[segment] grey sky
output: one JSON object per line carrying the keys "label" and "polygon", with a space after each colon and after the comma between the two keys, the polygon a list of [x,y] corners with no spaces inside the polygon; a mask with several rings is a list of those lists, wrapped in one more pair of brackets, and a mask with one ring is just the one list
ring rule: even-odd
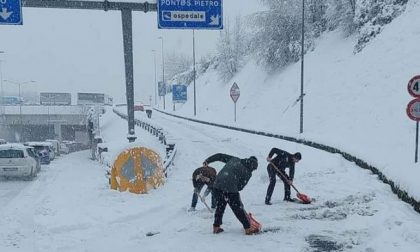
{"label": "grey sky", "polygon": [[[91,11],[27,8],[23,8],[23,26],[0,25],[0,51],[6,51],[1,55],[3,79],[24,82],[32,80],[37,82],[25,85],[24,92],[41,92],[45,91],[60,92],[102,92],[112,95],[118,102],[124,98],[125,85],[121,22],[121,13],[116,11]],[[134,12],[133,17],[134,76],[136,101],[148,102],[148,97],[154,94],[154,63],[152,50],[156,50],[158,79],[161,79],[161,41],[158,37],[163,35],[165,54],[174,51],[192,55],[192,30],[158,30],[156,12],[150,13]],[[232,19],[239,14],[244,16],[261,7],[258,0],[223,0],[224,20]],[[196,32],[196,55],[197,59],[215,50],[215,44],[220,31],[205,30]],[[4,89],[8,92],[17,92],[17,86],[3,81]]]}

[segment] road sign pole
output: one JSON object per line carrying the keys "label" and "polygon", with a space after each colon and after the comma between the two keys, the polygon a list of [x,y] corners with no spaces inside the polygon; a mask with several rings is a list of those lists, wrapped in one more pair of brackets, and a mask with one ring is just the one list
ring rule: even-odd
{"label": "road sign pole", "polygon": [[234,102],[234,122],[236,122],[236,102]]}
{"label": "road sign pole", "polygon": [[418,146],[419,130],[419,121],[416,121],[416,136],[415,151],[415,163],[419,162],[418,161]]}
{"label": "road sign pole", "polygon": [[195,57],[195,31],[193,28],[193,80],[194,96],[194,116],[196,116],[196,74]]}
{"label": "road sign pole", "polygon": [[126,87],[126,91],[128,123],[128,137],[129,142],[134,142],[136,139],[135,133],[134,114],[134,93],[133,64],[132,41],[132,13],[131,9],[121,9],[122,20],[123,40],[124,51],[125,67]]}

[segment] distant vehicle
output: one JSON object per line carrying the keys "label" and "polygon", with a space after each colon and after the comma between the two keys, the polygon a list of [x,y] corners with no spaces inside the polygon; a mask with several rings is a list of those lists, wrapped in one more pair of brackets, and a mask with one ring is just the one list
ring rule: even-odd
{"label": "distant vehicle", "polygon": [[70,148],[64,143],[60,143],[60,153],[62,154],[66,154],[70,153]]}
{"label": "distant vehicle", "polygon": [[37,152],[41,164],[50,164],[51,160],[50,159],[49,153],[48,151],[43,149],[44,150],[35,150],[35,152]]}
{"label": "distant vehicle", "polygon": [[[52,146],[52,143],[48,142],[26,142],[25,145],[31,146],[39,153],[43,151],[45,151],[49,158],[48,158],[50,161],[55,159],[55,153]],[[40,153],[42,154],[41,159],[43,159],[44,153]]]}
{"label": "distant vehicle", "polygon": [[54,139],[47,139],[44,141],[52,143],[53,151],[54,149],[55,156],[59,156],[60,154],[60,142],[58,140]]}
{"label": "distant vehicle", "polygon": [[45,92],[41,92],[40,95],[40,104],[43,105],[71,105],[71,93],[59,93]]}
{"label": "distant vehicle", "polygon": [[37,174],[40,169],[40,166],[36,156],[33,151],[31,147],[25,146],[21,144],[5,144],[0,146],[0,176],[5,177],[23,177],[27,179],[32,180]]}
{"label": "distant vehicle", "polygon": [[24,101],[22,97],[16,96],[2,96],[4,97],[0,97],[0,104],[7,105],[18,105],[23,103]]}
{"label": "distant vehicle", "polygon": [[112,105],[113,103],[113,98],[103,93],[77,93],[77,104],[80,105]]}
{"label": "distant vehicle", "polygon": [[134,104],[134,111],[144,111],[144,105],[141,103],[138,103]]}
{"label": "distant vehicle", "polygon": [[3,139],[0,139],[0,145],[8,143],[7,142],[7,141]]}

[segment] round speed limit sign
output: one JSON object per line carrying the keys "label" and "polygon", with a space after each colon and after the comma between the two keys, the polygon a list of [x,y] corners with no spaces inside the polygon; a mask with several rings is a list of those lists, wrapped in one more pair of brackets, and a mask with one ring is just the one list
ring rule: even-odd
{"label": "round speed limit sign", "polygon": [[409,102],[409,103],[407,106],[406,111],[409,118],[415,121],[420,121],[420,99],[417,98]]}
{"label": "round speed limit sign", "polygon": [[420,75],[417,75],[410,79],[410,80],[407,87],[409,92],[411,96],[416,97],[420,97]]}

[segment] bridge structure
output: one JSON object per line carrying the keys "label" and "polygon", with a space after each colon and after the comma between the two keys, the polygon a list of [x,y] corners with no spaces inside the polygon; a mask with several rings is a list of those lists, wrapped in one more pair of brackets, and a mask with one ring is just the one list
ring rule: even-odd
{"label": "bridge structure", "polygon": [[[4,139],[11,142],[38,141],[42,141],[46,139],[69,140],[77,140],[77,136],[87,136],[88,114],[92,108],[91,106],[75,105],[64,106],[62,105],[50,105],[46,106],[40,105],[8,105],[2,107],[0,117],[0,138]],[[94,124],[99,124],[99,113],[95,113]]]}

